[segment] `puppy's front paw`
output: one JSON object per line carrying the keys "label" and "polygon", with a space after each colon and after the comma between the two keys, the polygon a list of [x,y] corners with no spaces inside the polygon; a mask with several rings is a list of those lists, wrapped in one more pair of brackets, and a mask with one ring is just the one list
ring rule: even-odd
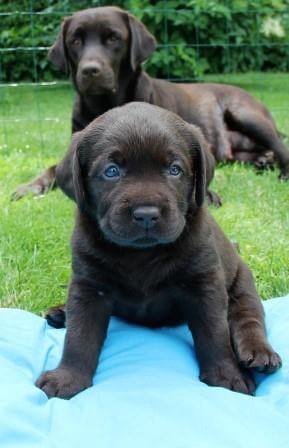
{"label": "puppy's front paw", "polygon": [[288,181],[289,177],[289,169],[285,170],[282,170],[282,171],[279,176],[279,180],[282,181]]}
{"label": "puppy's front paw", "polygon": [[250,343],[250,345],[239,348],[237,353],[238,359],[241,365],[247,368],[256,370],[263,373],[273,373],[281,367],[282,363],[280,356],[274,351],[270,345],[265,343],[255,344]]}
{"label": "puppy's front paw", "polygon": [[56,397],[67,399],[71,398],[78,393],[92,385],[92,379],[89,377],[63,367],[60,367],[53,370],[45,372],[39,377],[36,383],[36,386],[43,390],[49,398]]}
{"label": "puppy's front paw", "polygon": [[241,372],[239,368],[232,363],[228,363],[224,362],[223,364],[217,365],[201,372],[200,376],[200,380],[208,385],[218,387],[223,387],[230,390],[241,393],[253,395],[255,391],[256,387],[255,383],[250,373],[245,371]]}
{"label": "puppy's front paw", "polygon": [[216,193],[212,191],[208,190],[207,193],[207,200],[208,206],[214,205],[214,206],[218,208],[222,206],[222,200],[220,196]]}
{"label": "puppy's front paw", "polygon": [[266,152],[261,155],[255,160],[254,164],[259,173],[265,170],[274,170],[275,159],[274,158],[274,153],[270,151]]}

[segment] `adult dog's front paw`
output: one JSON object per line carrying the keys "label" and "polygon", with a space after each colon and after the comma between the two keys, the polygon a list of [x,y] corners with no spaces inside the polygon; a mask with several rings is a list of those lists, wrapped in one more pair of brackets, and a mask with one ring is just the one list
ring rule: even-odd
{"label": "adult dog's front paw", "polygon": [[43,373],[38,379],[36,383],[36,386],[43,390],[49,398],[56,397],[67,399],[71,398],[78,393],[92,385],[92,379],[89,377],[63,367],[59,367],[54,370],[48,371]]}
{"label": "adult dog's front paw", "polygon": [[236,366],[232,363],[225,362],[222,364],[214,366],[202,371],[200,375],[200,380],[208,385],[218,387],[223,387],[230,390],[241,393],[253,395],[255,391],[256,387],[255,383],[250,373],[246,371],[242,371]]}

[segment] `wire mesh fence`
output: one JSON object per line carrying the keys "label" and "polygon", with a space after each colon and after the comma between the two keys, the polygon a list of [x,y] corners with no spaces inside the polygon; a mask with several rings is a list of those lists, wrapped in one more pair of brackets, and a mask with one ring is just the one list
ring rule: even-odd
{"label": "wire mesh fence", "polygon": [[[247,2],[240,0],[218,2],[214,1],[142,1],[114,1],[115,5],[123,7],[141,19],[156,36],[158,41],[158,47],[156,52],[145,65],[150,74],[176,81],[190,81],[212,79],[238,84],[241,80],[233,73],[251,71],[257,72],[252,78],[258,87],[258,97],[262,102],[264,89],[274,89],[273,85],[266,84],[265,71],[289,71],[289,0],[271,1],[264,0]],[[1,131],[0,144],[4,151],[11,141],[16,142],[25,150],[25,133],[34,134],[34,144],[41,147],[50,145],[58,130],[64,126],[69,130],[69,106],[72,96],[70,84],[48,61],[46,55],[58,32],[62,18],[71,14],[78,9],[108,5],[106,1],[66,0],[59,2],[51,0],[27,0],[10,2],[0,7],[0,127]],[[288,112],[289,106],[281,103],[272,110],[273,115],[277,113],[283,132],[289,127],[285,117]],[[49,107],[47,99],[52,94],[55,98],[54,108]],[[67,107],[62,107],[58,102],[59,94]],[[206,73],[222,73],[217,78]]]}

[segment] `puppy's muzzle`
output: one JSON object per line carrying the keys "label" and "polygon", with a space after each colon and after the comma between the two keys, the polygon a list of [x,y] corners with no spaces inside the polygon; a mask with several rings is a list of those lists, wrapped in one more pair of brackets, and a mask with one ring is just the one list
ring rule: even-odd
{"label": "puppy's muzzle", "polygon": [[132,214],[133,221],[140,227],[146,230],[150,229],[156,225],[159,222],[160,218],[160,211],[158,207],[154,206],[138,206],[133,209]]}

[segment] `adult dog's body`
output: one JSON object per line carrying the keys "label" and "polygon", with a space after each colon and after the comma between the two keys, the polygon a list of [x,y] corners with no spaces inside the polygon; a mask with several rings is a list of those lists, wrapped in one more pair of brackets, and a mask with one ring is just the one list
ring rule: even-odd
{"label": "adult dog's body", "polygon": [[166,110],[148,104],[135,102],[109,111],[95,120],[84,130],[75,134],[71,147],[63,161],[57,168],[57,180],[61,188],[76,200],[79,209],[72,241],[73,261],[73,273],[67,303],[67,331],[63,356],[58,368],[42,374],[36,384],[50,396],[68,398],[91,385],[111,314],[144,325],[155,327],[186,322],[191,330],[200,367],[200,379],[210,385],[221,386],[244,393],[253,393],[255,388],[250,369],[254,368],[266,372],[274,372],[281,364],[281,360],[266,340],[262,306],[256,291],[251,273],[234,248],[203,205],[205,193],[206,158],[204,152],[206,143],[200,131]]}
{"label": "adult dog's body", "polygon": [[[176,84],[152,78],[142,70],[141,63],[149,57],[155,49],[155,40],[141,22],[123,10],[113,7],[101,7],[81,11],[64,20],[60,34],[50,51],[49,57],[59,68],[70,73],[75,88],[77,93],[72,116],[72,132],[82,130],[95,118],[113,107],[119,106],[131,101],[144,101],[165,108],[178,114],[185,120],[200,127],[210,145],[211,150],[217,161],[235,160],[250,161],[262,164],[266,160],[268,153],[272,153],[280,165],[281,175],[285,180],[289,174],[289,153],[277,135],[276,127],[268,110],[245,91],[236,87],[218,84]],[[18,188],[13,197],[19,198],[30,192],[34,194],[45,193],[55,182],[55,165],[44,172],[35,180]]]}

